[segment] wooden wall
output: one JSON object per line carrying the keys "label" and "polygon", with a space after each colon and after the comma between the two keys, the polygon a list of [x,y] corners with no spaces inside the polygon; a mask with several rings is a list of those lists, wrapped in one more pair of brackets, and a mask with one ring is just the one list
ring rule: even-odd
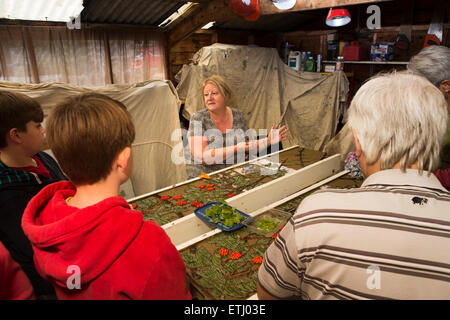
{"label": "wooden wall", "polygon": [[[318,54],[322,54],[324,60],[327,60],[327,39],[347,42],[356,41],[368,52],[370,52],[370,45],[374,43],[387,42],[394,42],[399,32],[400,27],[387,27],[376,30],[372,30],[369,34],[365,34],[366,37],[359,37],[355,30],[354,32],[347,31],[325,30],[315,31],[301,31],[288,33],[284,34],[283,40],[288,42],[294,45],[293,50],[302,51],[310,51],[315,58]],[[354,78],[348,80],[353,80],[353,85],[351,94],[354,94],[365,80],[378,73],[393,70],[406,70],[406,65],[379,65],[359,64],[344,64],[344,71],[347,73],[354,73]],[[395,47],[394,56],[394,61],[401,61],[406,62],[423,48],[424,42],[428,29],[429,25],[414,25],[411,31],[411,42],[408,50],[402,50]],[[450,46],[450,25],[446,23],[444,30],[443,43]]]}
{"label": "wooden wall", "polygon": [[194,54],[198,51],[203,47],[208,46],[212,44],[217,42],[217,37],[216,33],[212,32],[198,32],[192,34],[186,39],[179,42],[169,50],[169,66],[168,70],[169,74],[169,79],[176,85],[175,75],[179,72],[184,64],[188,64],[191,60]]}

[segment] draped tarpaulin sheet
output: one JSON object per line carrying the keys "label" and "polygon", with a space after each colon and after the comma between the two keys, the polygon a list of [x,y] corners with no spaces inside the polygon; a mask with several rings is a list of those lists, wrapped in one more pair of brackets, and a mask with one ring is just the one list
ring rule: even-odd
{"label": "draped tarpaulin sheet", "polygon": [[346,123],[336,136],[329,141],[325,147],[324,150],[327,154],[331,155],[340,153],[341,159],[344,161],[349,152],[354,152],[356,149],[352,132],[350,128],[347,123]]}
{"label": "draped tarpaulin sheet", "polygon": [[194,56],[192,62],[184,66],[176,76],[179,83],[177,89],[179,97],[185,103],[184,116],[188,119],[195,112],[204,108],[203,97],[201,90],[202,81],[209,76],[216,74],[220,75],[229,83],[235,97],[234,102],[229,105],[243,111],[250,128],[256,129],[258,135],[258,129],[269,129],[273,125],[286,125],[290,131],[290,139],[282,144],[286,147],[297,145],[316,150],[322,150],[326,144],[334,135],[338,123],[340,102],[346,102],[348,89],[348,81],[343,72],[339,71],[329,75],[322,75],[318,73],[298,72],[287,66],[280,58],[275,48],[265,48],[254,46],[244,46],[221,44],[215,44],[199,50]]}
{"label": "draped tarpaulin sheet", "polygon": [[[42,105],[46,119],[50,110],[58,103],[62,101],[67,97],[83,93],[94,92],[104,94],[125,104],[133,119],[136,130],[136,138],[132,146],[133,151],[134,169],[130,179],[131,183],[122,187],[121,195],[127,198],[144,194],[186,180],[186,169],[184,164],[176,165],[171,158],[172,150],[182,149],[181,134],[172,142],[172,132],[180,129],[179,114],[180,103],[175,89],[170,81],[161,81],[157,80],[138,83],[131,85],[111,85],[92,89],[77,87],[62,83],[24,84],[8,82],[0,82],[0,90],[6,90],[21,93],[36,99]],[[81,156],[74,150],[74,157]]]}

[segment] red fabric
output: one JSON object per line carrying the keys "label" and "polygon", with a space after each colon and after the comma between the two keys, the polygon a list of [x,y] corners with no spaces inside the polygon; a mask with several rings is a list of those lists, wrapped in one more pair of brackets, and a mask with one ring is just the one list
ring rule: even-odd
{"label": "red fabric", "polygon": [[32,166],[24,167],[12,167],[12,169],[25,171],[29,172],[33,172],[39,174],[48,178],[52,178],[49,172],[44,165],[41,160],[36,156],[31,157],[36,161],[37,165],[37,167]]}
{"label": "red fabric", "polygon": [[439,169],[434,172],[434,173],[440,182],[446,189],[450,191],[450,169],[447,169],[443,170]]}
{"label": "red fabric", "polygon": [[7,250],[0,241],[0,300],[30,300],[35,298],[34,295],[32,286],[28,278],[21,268],[19,264],[12,259],[8,250]]}
{"label": "red fabric", "polygon": [[[56,292],[59,299],[190,299],[191,295],[187,289],[185,279],[185,266],[178,252],[162,228],[152,221],[143,221],[142,213],[130,209],[128,203],[121,197],[108,198],[92,206],[80,209],[67,205],[65,199],[76,194],[76,187],[68,181],[62,181],[47,186],[30,201],[23,215],[22,224],[23,229],[33,246],[35,263],[39,273],[55,285]],[[73,279],[75,275],[73,268],[79,268],[80,289],[70,288],[70,284],[77,284]]]}

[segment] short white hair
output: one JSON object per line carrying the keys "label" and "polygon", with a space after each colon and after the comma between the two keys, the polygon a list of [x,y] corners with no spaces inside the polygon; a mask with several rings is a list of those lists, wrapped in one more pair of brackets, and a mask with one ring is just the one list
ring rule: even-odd
{"label": "short white hair", "polygon": [[411,58],[409,63],[407,66],[408,70],[412,72],[425,77],[438,88],[443,80],[450,80],[450,47],[433,45],[428,47],[424,48],[417,54]]}
{"label": "short white hair", "polygon": [[417,162],[419,171],[426,170],[430,172],[434,171],[439,165],[439,153],[447,131],[447,104],[440,90],[430,83],[427,79],[409,72],[395,72],[387,74],[378,75],[368,81],[358,90],[350,105],[348,122],[351,129],[355,131],[368,164],[373,164],[379,159],[382,170],[389,169],[399,162],[402,170]]}

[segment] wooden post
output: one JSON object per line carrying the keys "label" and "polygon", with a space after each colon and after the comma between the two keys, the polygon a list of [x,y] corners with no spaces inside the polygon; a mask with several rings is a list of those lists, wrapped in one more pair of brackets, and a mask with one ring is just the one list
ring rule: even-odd
{"label": "wooden post", "polygon": [[222,21],[238,17],[231,9],[228,5],[226,0],[210,0],[212,1],[199,4],[195,10],[186,18],[169,30],[168,35],[168,42],[169,48],[173,47],[177,43],[195,32],[206,24],[211,21]]}

